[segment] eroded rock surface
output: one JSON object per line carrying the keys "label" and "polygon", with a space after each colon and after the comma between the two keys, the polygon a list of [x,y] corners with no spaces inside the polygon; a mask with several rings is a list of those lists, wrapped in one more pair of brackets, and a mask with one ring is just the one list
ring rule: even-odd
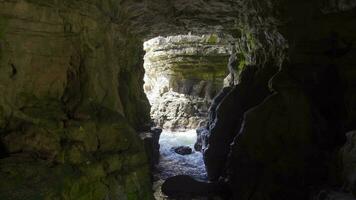
{"label": "eroded rock surface", "polygon": [[[143,71],[141,58],[142,52],[142,42],[129,33],[117,23],[112,22],[110,16],[116,10],[105,2],[83,1],[0,1],[0,130],[1,150],[0,171],[0,199],[106,199],[152,199],[149,165],[142,142],[138,136],[137,130],[145,130],[150,122],[148,101],[143,92]],[[130,47],[129,51],[122,50],[123,46]]]}
{"label": "eroded rock surface", "polygon": [[151,111],[151,115],[156,124],[167,129],[190,129],[195,128],[206,119],[208,107],[212,99],[223,84],[223,80],[227,74],[227,61],[229,53],[229,40],[234,39],[228,36],[220,37],[215,34],[201,36],[189,35],[182,35],[166,37],[158,37],[150,40],[144,43],[145,57],[145,82],[144,89],[152,106]]}
{"label": "eroded rock surface", "polygon": [[[1,0],[0,5],[0,168],[1,177],[0,199],[152,199],[147,158],[136,130],[144,131],[149,123],[149,104],[143,92],[142,42],[158,35],[196,34],[217,33],[231,34],[235,38],[243,66],[250,64],[260,68],[271,65],[287,71],[286,80],[278,83],[296,83],[293,87],[278,90],[258,107],[247,112],[237,114],[238,118],[246,114],[240,130],[226,130],[230,133],[241,133],[234,144],[231,153],[235,159],[232,165],[228,165],[231,188],[240,199],[291,199],[307,195],[306,186],[332,185],[339,188],[343,184],[331,179],[338,174],[333,156],[346,141],[344,133],[355,129],[356,115],[355,8],[355,0],[275,1],[268,0],[172,1],[153,0],[149,1],[89,0],[85,1]],[[352,163],[353,153],[347,150],[344,157],[344,163]],[[246,178],[242,172],[252,172],[255,176]],[[312,120],[308,121],[307,113],[312,113]],[[305,146],[309,147],[311,137],[311,150],[306,152]],[[222,146],[223,152],[230,147]],[[309,135],[309,124],[313,130]],[[288,56],[288,63],[282,63]],[[315,167],[315,173],[308,174]],[[259,93],[253,89],[249,93]],[[213,111],[211,115],[220,115]],[[309,157],[310,153],[318,155]]]}

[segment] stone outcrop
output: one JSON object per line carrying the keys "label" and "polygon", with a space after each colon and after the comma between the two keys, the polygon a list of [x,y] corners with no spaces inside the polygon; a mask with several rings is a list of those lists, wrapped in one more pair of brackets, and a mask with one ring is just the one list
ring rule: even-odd
{"label": "stone outcrop", "polygon": [[156,164],[157,165],[159,162],[160,153],[159,150],[160,148],[159,139],[162,132],[162,129],[156,128],[152,128],[151,131],[147,132],[140,133],[140,137],[142,141],[143,140],[146,153],[148,154],[148,158],[150,163],[151,170],[153,171]]}
{"label": "stone outcrop", "polygon": [[[165,36],[191,33],[195,35],[211,33],[232,35],[236,40],[236,46],[242,68],[248,65],[257,66],[260,70],[267,66],[274,66],[283,70],[285,80],[272,87],[275,93],[256,107],[230,116],[232,121],[242,119],[235,130],[228,128],[226,132],[238,134],[231,148],[222,146],[222,151],[229,151],[228,164],[213,177],[223,176],[239,199],[306,199],[310,187],[318,189],[321,185],[341,187],[343,181],[338,181],[335,154],[346,141],[345,133],[355,129],[356,119],[355,16],[356,0],[299,0],[281,1],[261,0],[161,1],[79,0],[75,1],[33,0],[1,0],[0,6],[0,199],[152,199],[149,166],[143,145],[136,131],[148,131],[150,121],[148,102],[143,92],[143,41],[159,35]],[[344,151],[345,178],[349,177],[349,167],[354,154],[349,149],[350,139]],[[219,103],[210,115],[225,116],[214,111],[232,104],[224,105]],[[349,190],[353,191],[352,180],[347,179]],[[259,90],[251,89],[248,93],[257,94]],[[253,172],[253,177],[245,177],[247,172]],[[209,146],[210,141],[205,141],[202,146]],[[229,145],[229,141],[224,141],[223,145]],[[241,107],[240,102],[233,106]],[[209,137],[205,130],[203,135]]]}
{"label": "stone outcrop", "polygon": [[[143,145],[136,131],[150,128],[149,105],[143,91],[142,42],[109,18],[115,9],[105,2],[83,1],[0,1],[0,130],[1,150],[0,171],[0,199],[152,199],[149,166]],[[131,50],[123,50],[124,45]]]}
{"label": "stone outcrop", "polygon": [[156,124],[160,126],[165,129],[191,129],[197,127],[206,120],[209,101],[204,99],[188,95],[186,95],[170,91],[170,92],[165,93],[157,99],[158,101],[152,105],[151,110],[151,114]]}
{"label": "stone outcrop", "polygon": [[[291,82],[289,78],[284,74],[280,72],[273,78],[272,85],[278,92],[268,97],[263,103],[245,113],[243,125],[242,126],[239,133],[231,145],[231,153],[228,159],[227,176],[233,189],[233,199],[259,199],[264,196],[273,199],[282,197],[290,199],[307,199],[308,195],[303,190],[315,181],[323,171],[321,167],[319,169],[315,159],[317,152],[314,153],[312,139],[311,108],[308,99],[296,83]],[[257,126],[255,124],[264,121]],[[291,178],[294,182],[288,182]]]}
{"label": "stone outcrop", "polygon": [[[214,125],[199,133],[204,136],[201,139],[209,176],[213,181],[223,177],[230,184],[234,199],[308,199],[313,191],[304,188],[317,188],[323,185],[342,185],[338,177],[339,172],[337,165],[336,153],[345,141],[344,133],[355,128],[354,105],[352,91],[354,91],[354,60],[350,57],[355,55],[353,44],[355,37],[350,35],[347,30],[355,30],[351,24],[355,22],[353,15],[355,8],[352,2],[336,1],[322,1],[313,3],[285,2],[276,3],[270,2],[244,1],[259,4],[261,9],[250,4],[251,10],[242,14],[241,21],[245,18],[249,20],[242,29],[242,33],[253,30],[251,34],[253,46],[258,48],[252,49],[253,54],[244,54],[247,62],[256,63],[259,69],[271,65],[280,67],[280,72],[270,81],[261,81],[262,85],[269,86],[275,93],[268,97],[262,102],[256,102],[257,107],[250,109],[243,110],[238,96],[232,97],[231,92],[224,93],[210,112],[211,119],[208,124]],[[283,48],[283,43],[278,34],[272,33],[264,38],[264,28],[258,25],[265,23],[273,23],[270,19],[279,20],[280,26],[277,31],[288,41],[289,49],[286,55],[290,58],[284,63],[280,62],[285,56],[275,51],[266,51],[265,39],[270,37]],[[265,21],[260,23],[255,17],[262,15]],[[267,2],[271,3],[271,10],[262,6]],[[241,114],[233,115],[238,109],[242,110]],[[228,161],[226,164],[222,161],[225,154]],[[214,132],[220,126],[224,127],[220,131]],[[246,97],[247,102],[254,99],[250,97]],[[242,43],[238,43],[237,48],[243,47]],[[253,34],[254,31],[263,31],[258,34]],[[218,124],[225,118],[226,123]],[[259,91],[253,88],[250,93]],[[228,125],[235,122],[234,128]],[[209,152],[212,147],[218,150]],[[240,115],[244,117],[239,122]],[[353,160],[348,156],[346,160]],[[351,196],[346,193],[345,198]],[[342,8],[341,4],[348,5]],[[234,100],[228,101],[228,97]],[[242,87],[238,85],[234,88]]]}
{"label": "stone outcrop", "polygon": [[157,125],[167,129],[174,129],[195,128],[206,119],[208,110],[211,100],[223,85],[223,80],[227,74],[227,60],[229,53],[229,40],[234,39],[228,36],[220,37],[214,33],[210,35],[197,36],[191,35],[182,35],[166,37],[160,37],[154,38],[144,43],[144,50],[146,50],[144,67],[146,72],[144,79],[145,83],[144,88],[150,102],[152,106],[151,111],[151,116]]}
{"label": "stone outcrop", "polygon": [[[248,66],[241,72],[240,79],[240,83],[233,88],[225,88],[214,100],[210,110],[209,120],[207,126],[201,128],[198,138],[200,139],[205,162],[210,180],[218,180],[219,177],[224,169],[227,157],[230,150],[230,144],[240,129],[244,114],[246,111],[262,102],[264,98],[271,94],[268,88],[267,83],[269,79],[277,70],[274,66],[269,66],[259,69],[255,66]],[[198,142],[195,146],[199,146]]]}

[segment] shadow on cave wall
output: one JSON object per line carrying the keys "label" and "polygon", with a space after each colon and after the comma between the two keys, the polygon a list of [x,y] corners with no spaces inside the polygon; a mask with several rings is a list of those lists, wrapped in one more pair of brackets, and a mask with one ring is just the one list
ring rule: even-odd
{"label": "shadow on cave wall", "polygon": [[8,154],[4,145],[2,141],[0,139],[0,159],[6,157]]}

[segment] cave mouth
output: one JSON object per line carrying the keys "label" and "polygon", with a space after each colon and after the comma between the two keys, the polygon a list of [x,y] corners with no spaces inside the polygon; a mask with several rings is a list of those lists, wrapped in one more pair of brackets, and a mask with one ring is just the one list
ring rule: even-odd
{"label": "cave mouth", "polygon": [[213,98],[220,90],[223,87],[225,78],[228,73],[226,67],[228,62],[231,37],[227,35],[217,34],[212,33],[204,35],[194,35],[190,34],[169,36],[165,37],[159,36],[146,41],[143,46],[145,52],[144,61],[145,76],[144,77],[144,90],[151,105],[151,117],[155,125],[163,129],[159,140],[160,146],[160,159],[159,163],[156,167],[155,178],[158,182],[177,175],[188,175],[198,180],[207,181],[207,175],[202,155],[199,149],[194,148],[197,138],[196,128],[206,125],[208,117],[208,110]]}

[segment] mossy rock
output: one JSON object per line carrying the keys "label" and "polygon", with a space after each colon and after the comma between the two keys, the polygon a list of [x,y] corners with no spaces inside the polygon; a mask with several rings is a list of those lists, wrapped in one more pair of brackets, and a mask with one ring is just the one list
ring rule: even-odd
{"label": "mossy rock", "polygon": [[33,122],[44,127],[52,128],[60,126],[62,121],[67,119],[67,116],[63,109],[62,110],[63,105],[60,100],[50,97],[45,97],[39,98],[32,94],[24,93],[20,93],[18,96],[18,100],[21,105],[19,113],[20,112]]}
{"label": "mossy rock", "polygon": [[131,200],[142,199],[148,200],[153,199],[152,192],[152,190],[150,180],[149,171],[148,167],[144,166],[140,168],[138,168],[133,172],[129,173],[123,177],[122,177],[124,184],[124,188],[127,200]]}
{"label": "mossy rock", "polygon": [[7,135],[3,138],[3,142],[6,148],[9,153],[26,152],[33,152],[43,158],[49,159],[53,159],[61,150],[60,139],[60,135],[61,131],[54,131],[46,129],[36,126],[31,126],[21,131],[15,131]]}
{"label": "mossy rock", "polygon": [[90,154],[86,152],[82,144],[80,143],[71,143],[73,144],[68,144],[65,146],[64,146],[62,151],[58,157],[55,159],[59,162],[64,163],[77,164],[86,163],[89,159],[90,161]]}
{"label": "mossy rock", "polygon": [[99,142],[97,137],[96,130],[97,124],[93,121],[86,121],[84,122],[78,122],[75,124],[71,123],[70,127],[66,129],[66,139],[70,141],[82,143],[85,149],[85,151],[90,152],[95,152],[99,146]]}
{"label": "mossy rock", "polygon": [[[4,37],[5,35],[5,31],[7,26],[7,20],[3,17],[0,16],[0,42]],[[1,55],[0,57],[1,59]]]}
{"label": "mossy rock", "polygon": [[99,161],[96,161],[92,162],[88,161],[79,166],[80,171],[87,176],[90,177],[100,178],[104,178],[107,174],[104,168],[103,163]]}
{"label": "mossy rock", "polygon": [[124,157],[125,156],[118,154],[108,154],[106,155],[99,155],[100,158],[103,158],[99,161],[104,164],[103,165],[105,170],[108,174],[119,171],[123,168],[124,162],[123,163]]}
{"label": "mossy rock", "polygon": [[219,40],[219,38],[216,34],[212,34],[207,38],[206,42],[209,44],[217,44]]}
{"label": "mossy rock", "polygon": [[47,200],[64,199],[89,199],[93,200],[100,199],[104,199],[107,188],[99,180],[94,177],[82,176],[79,171],[74,170],[71,166],[65,165],[50,166],[47,162],[39,160],[35,160],[26,155],[20,155],[22,156],[12,157],[0,160],[0,172],[2,179],[0,182],[0,198],[6,200],[21,200],[25,199],[34,200],[49,199]]}

